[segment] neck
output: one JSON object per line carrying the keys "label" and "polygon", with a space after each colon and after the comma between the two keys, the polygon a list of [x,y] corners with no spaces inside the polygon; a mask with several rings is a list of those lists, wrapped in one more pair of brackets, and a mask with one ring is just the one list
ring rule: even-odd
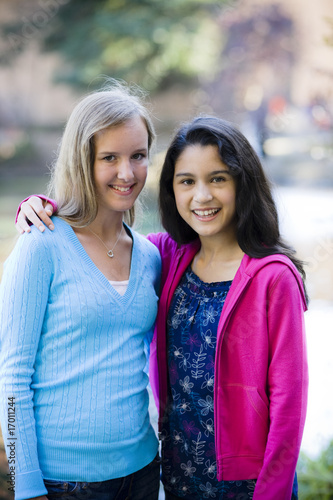
{"label": "neck", "polygon": [[104,215],[99,212],[94,220],[88,227],[97,234],[103,239],[107,240],[111,240],[117,237],[121,230],[123,226],[123,213],[113,213],[111,217],[110,214]]}
{"label": "neck", "polygon": [[234,277],[238,269],[244,254],[239,246],[235,237],[231,238],[228,238],[224,235],[217,235],[217,237],[200,237],[201,243],[201,248],[193,260],[192,265],[192,269],[204,282],[212,282],[232,280]]}
{"label": "neck", "polygon": [[201,247],[198,256],[200,253],[200,258],[205,261],[214,262],[215,260],[219,261],[228,261],[237,259],[243,255],[243,252],[239,246],[238,242],[234,234],[228,234],[226,235],[218,235],[215,237],[200,237]]}

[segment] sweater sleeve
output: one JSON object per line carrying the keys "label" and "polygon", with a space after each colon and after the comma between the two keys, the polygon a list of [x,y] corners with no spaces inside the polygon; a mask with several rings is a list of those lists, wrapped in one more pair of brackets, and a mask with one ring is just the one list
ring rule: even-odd
{"label": "sweater sleeve", "polygon": [[25,234],[20,237],[13,251],[5,263],[0,293],[0,406],[1,426],[11,474],[10,478],[15,484],[15,500],[21,500],[43,495],[47,493],[39,466],[33,402],[33,391],[31,387],[35,361],[42,329],[44,315],[48,299],[48,293],[51,276],[51,266],[49,262],[42,238],[38,238],[37,231],[33,230],[31,234]]}
{"label": "sweater sleeve", "polygon": [[290,500],[292,492],[292,487],[305,421],[307,401],[308,375],[304,321],[304,305],[299,285],[290,269],[286,269],[281,273],[272,286],[268,300],[269,361],[268,374],[268,388],[270,405],[269,410],[270,424],[263,465],[258,478],[253,500]]}

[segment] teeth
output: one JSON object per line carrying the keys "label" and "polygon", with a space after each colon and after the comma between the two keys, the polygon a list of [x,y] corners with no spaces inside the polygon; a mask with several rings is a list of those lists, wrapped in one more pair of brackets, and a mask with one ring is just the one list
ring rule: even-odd
{"label": "teeth", "polygon": [[194,213],[200,216],[209,216],[214,214],[218,212],[220,210],[218,209],[212,209],[210,210],[194,210]]}
{"label": "teeth", "polygon": [[130,187],[124,187],[116,186],[112,186],[112,188],[122,192],[126,192],[130,190]]}

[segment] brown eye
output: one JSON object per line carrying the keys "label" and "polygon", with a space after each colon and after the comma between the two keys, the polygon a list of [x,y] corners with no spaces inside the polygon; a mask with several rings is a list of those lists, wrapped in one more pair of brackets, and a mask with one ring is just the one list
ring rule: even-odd
{"label": "brown eye", "polygon": [[141,160],[145,158],[147,156],[142,153],[138,153],[136,154],[135,154],[131,157],[136,160]]}
{"label": "brown eye", "polygon": [[105,157],[104,156],[103,160],[109,162],[113,161],[115,158],[115,156],[113,155],[109,155]]}

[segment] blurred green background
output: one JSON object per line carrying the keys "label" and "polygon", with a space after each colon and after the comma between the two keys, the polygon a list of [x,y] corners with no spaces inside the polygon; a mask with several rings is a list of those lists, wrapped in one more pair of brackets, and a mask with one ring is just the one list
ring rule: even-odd
{"label": "blurred green background", "polygon": [[[310,381],[309,408],[299,467],[301,499],[333,499],[333,467],[332,438],[333,404],[329,395],[328,382],[333,376],[333,365],[331,359],[333,311],[333,179],[333,5],[331,0],[220,0],[143,0],[0,0],[0,278],[3,263],[17,239],[13,221],[18,203],[27,195],[44,191],[65,122],[78,98],[101,85],[105,76],[121,79],[141,87],[148,92],[157,132],[157,141],[153,155],[138,228],[144,233],[160,230],[156,199],[156,185],[164,151],[177,125],[199,114],[214,114],[237,123],[258,152],[273,183],[283,233],[308,263],[308,283],[311,301],[306,317],[309,352]],[[0,455],[0,499],[10,498],[6,481],[6,458],[1,444]]]}

